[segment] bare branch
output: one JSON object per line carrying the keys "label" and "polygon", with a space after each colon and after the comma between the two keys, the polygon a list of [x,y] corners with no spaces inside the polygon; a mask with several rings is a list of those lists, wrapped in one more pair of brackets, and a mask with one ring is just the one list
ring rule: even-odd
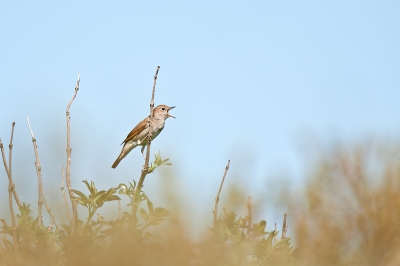
{"label": "bare branch", "polygon": [[[279,241],[277,235],[278,234],[275,234],[274,239],[274,244],[275,244]],[[277,232],[277,224],[275,221],[274,227],[274,231]]]}
{"label": "bare branch", "polygon": [[42,208],[43,202],[46,209],[49,214],[51,219],[51,223],[49,228],[53,228],[52,227],[53,224],[57,226],[56,220],[55,217],[56,217],[51,210],[51,209],[47,203],[46,198],[44,194],[44,192],[42,180],[42,167],[40,164],[39,153],[37,147],[36,140],[31,127],[28,116],[26,116],[26,120],[28,123],[29,129],[31,132],[32,137],[33,149],[35,152],[35,156],[36,160],[35,163],[36,169],[36,173],[38,177],[39,188],[38,215],[38,222],[39,226],[42,226]]}
{"label": "bare branch", "polygon": [[11,177],[12,175],[12,151],[13,145],[12,140],[13,142],[13,136],[14,132],[15,122],[12,122],[12,126],[10,142],[9,147],[9,173]]}
{"label": "bare branch", "polygon": [[32,141],[34,149],[36,161],[35,160],[35,165],[36,171],[38,178],[38,192],[39,196],[38,205],[38,224],[41,228],[42,224],[42,208],[43,202],[42,183],[41,167],[38,155],[36,141],[34,137],[33,132],[31,128],[28,116],[26,116],[27,121],[32,137]]}
{"label": "bare branch", "polygon": [[[9,177],[11,173],[9,171],[9,167],[7,165],[6,158],[3,145],[0,138],[0,147],[2,155],[3,162],[6,173],[8,177]],[[14,196],[14,198],[16,202],[19,207],[22,205],[20,200],[18,196],[15,188],[15,184],[13,183],[12,187],[12,191]]]}
{"label": "bare branch", "polygon": [[225,171],[222,179],[220,185],[219,190],[215,199],[215,204],[213,212],[214,216],[214,228],[216,227],[217,219],[217,214],[218,206],[220,195],[225,178],[227,173],[229,169],[230,164],[230,160],[228,160],[228,163],[226,167],[225,166]]}
{"label": "bare branch", "polygon": [[122,213],[121,204],[121,200],[118,200],[118,220],[122,219]]}
{"label": "bare branch", "polygon": [[[9,148],[10,149],[9,156],[9,174],[12,178],[12,150],[13,146],[12,142],[13,138],[15,123],[15,122],[12,123],[12,127],[11,138]],[[15,185],[13,182],[12,187],[13,194],[19,208],[22,205],[16,192]]]}
{"label": "bare branch", "polygon": [[3,143],[1,141],[1,137],[0,140],[0,147],[2,155],[2,159],[3,159],[4,166],[7,176],[9,176],[9,172],[6,160],[6,158],[4,150]]}
{"label": "bare branch", "polygon": [[284,213],[284,218],[282,228],[282,234],[281,239],[286,238],[287,228],[288,228],[287,225],[287,215],[288,214]]}
{"label": "bare branch", "polygon": [[78,71],[78,77],[76,85],[74,94],[67,106],[66,112],[67,132],[67,147],[66,151],[67,153],[66,174],[66,181],[72,206],[72,211],[73,215],[72,220],[72,224],[71,224],[73,231],[75,227],[75,221],[78,219],[77,214],[77,206],[78,204],[77,199],[74,194],[72,190],[71,183],[70,174],[71,156],[71,152],[72,150],[70,144],[70,114],[69,110],[72,103],[76,97],[77,93],[79,89],[80,78],[80,74]]}
{"label": "bare branch", "polygon": [[150,116],[149,125],[148,142],[146,150],[145,164],[144,165],[141,174],[133,200],[132,205],[132,216],[135,219],[139,203],[140,194],[145,178],[148,173],[148,169],[150,154],[150,149],[152,138],[152,128],[153,126],[151,122],[153,119],[154,99],[156,84],[157,78],[160,67],[161,66],[157,66],[156,72],[154,76],[154,79],[152,91],[152,96],[150,104]]}
{"label": "bare branch", "polygon": [[64,185],[65,174],[64,165],[62,168],[62,181],[61,188],[63,196],[65,206],[66,210],[67,217],[70,223],[71,225],[72,223],[72,219],[71,219],[69,207],[65,192]]}
{"label": "bare branch", "polygon": [[[14,209],[13,204],[13,199],[12,201],[14,190],[15,192],[15,186],[12,180],[12,153],[13,143],[12,145],[14,131],[15,123],[16,122],[12,122],[12,126],[10,142],[9,147],[9,164],[7,168],[7,164],[3,144],[0,138],[0,147],[2,155],[4,165],[9,181],[8,192],[9,190],[9,204],[11,217],[13,226],[12,225],[13,237],[13,246],[15,250],[17,249],[18,245],[17,230],[17,226]],[[19,203],[18,195],[16,199]],[[16,196],[16,191],[15,194]]]}
{"label": "bare branch", "polygon": [[247,234],[249,237],[251,232],[252,226],[252,197],[248,197],[247,208],[248,208],[249,218],[248,223]]}
{"label": "bare branch", "polygon": [[52,221],[50,226],[52,227],[52,224],[56,224],[55,220],[55,216],[52,212],[50,207],[49,207],[45,198],[42,180],[42,172],[36,141],[29,120],[28,116],[26,116],[28,126],[32,136],[32,141],[36,160],[35,161],[35,166],[38,178],[38,191],[39,195],[38,206],[38,225],[42,227],[42,207],[44,202],[46,209],[50,216]]}

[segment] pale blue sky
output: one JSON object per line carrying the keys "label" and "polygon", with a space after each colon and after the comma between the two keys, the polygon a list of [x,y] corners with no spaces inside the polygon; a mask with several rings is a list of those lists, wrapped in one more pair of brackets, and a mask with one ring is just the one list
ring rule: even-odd
{"label": "pale blue sky", "polygon": [[[83,189],[82,179],[94,180],[99,188],[104,189],[139,177],[142,158],[139,150],[132,151],[115,170],[110,168],[120,151],[120,143],[134,126],[147,115],[154,73],[157,65],[161,66],[154,103],[178,106],[170,112],[178,119],[168,119],[163,133],[152,143],[153,152],[158,150],[174,164],[169,168],[186,192],[182,197],[195,215],[211,216],[214,198],[227,160],[232,159],[226,185],[237,184],[252,190],[253,196],[274,192],[274,187],[264,185],[282,177],[288,178],[291,184],[301,184],[305,172],[306,150],[315,145],[328,145],[338,140],[352,142],[371,135],[383,138],[396,137],[400,132],[399,116],[400,82],[400,3],[396,1],[141,1],[67,1],[63,3],[51,1],[7,1],[0,4],[0,74],[0,136],[5,144],[9,142],[11,121],[16,121],[14,144],[14,178],[22,199],[36,205],[36,177],[31,137],[24,117],[28,114],[38,143],[46,193],[59,195],[61,168],[65,163],[65,108],[73,93],[78,71],[81,71],[81,88],[71,108],[72,140],[72,178],[76,188]],[[146,180],[145,190],[158,206],[157,193],[163,189],[158,179],[163,177],[160,172]],[[0,202],[7,199],[7,182],[4,170],[0,170]],[[2,211],[0,217],[9,215]]]}

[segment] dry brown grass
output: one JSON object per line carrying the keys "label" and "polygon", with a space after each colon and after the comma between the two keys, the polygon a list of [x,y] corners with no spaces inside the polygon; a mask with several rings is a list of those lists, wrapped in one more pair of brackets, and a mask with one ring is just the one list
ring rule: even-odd
{"label": "dry brown grass", "polygon": [[299,252],[299,265],[400,265],[400,150],[398,145],[374,145],[370,143],[359,145],[353,149],[349,150],[338,148],[322,156],[314,169],[303,193],[300,193],[301,204],[292,204],[291,208],[295,226],[295,236]]}

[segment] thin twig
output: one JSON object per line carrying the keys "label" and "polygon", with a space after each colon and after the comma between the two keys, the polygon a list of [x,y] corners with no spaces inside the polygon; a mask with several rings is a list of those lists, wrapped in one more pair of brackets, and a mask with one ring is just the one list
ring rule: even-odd
{"label": "thin twig", "polygon": [[64,185],[65,174],[64,165],[62,168],[62,181],[61,188],[63,197],[66,210],[67,217],[69,222],[70,222],[71,225],[72,223],[72,219],[71,219],[69,207],[65,192]]}
{"label": "thin twig", "polygon": [[252,229],[252,197],[248,197],[247,208],[248,208],[249,218],[248,223],[247,234],[249,237]]}
{"label": "thin twig", "polygon": [[284,213],[284,218],[282,228],[282,234],[281,239],[286,238],[287,226],[287,215],[288,214]]}
{"label": "thin twig", "polygon": [[213,212],[214,216],[214,229],[216,226],[217,220],[217,216],[218,206],[220,195],[225,178],[227,173],[229,169],[230,164],[230,160],[228,160],[228,164],[226,165],[224,174],[220,184],[219,190],[215,199],[215,204]]}
{"label": "thin twig", "polygon": [[[2,142],[0,137],[0,148],[2,155],[2,160],[3,158],[4,167],[8,178],[10,181],[10,174],[6,159],[6,155],[5,155],[3,143]],[[13,183],[12,185],[13,189],[15,186]]]}
{"label": "thin twig", "polygon": [[275,221],[274,228],[275,228],[274,231],[276,233],[274,237],[274,244],[275,244],[279,241],[277,235],[277,224]]}
{"label": "thin twig", "polygon": [[75,221],[78,219],[77,214],[77,208],[78,202],[72,190],[71,183],[70,174],[71,156],[71,152],[72,150],[70,144],[70,112],[69,112],[71,104],[76,97],[77,93],[79,89],[80,78],[80,74],[78,71],[78,78],[76,83],[74,95],[70,101],[67,106],[66,112],[67,132],[67,147],[66,151],[67,153],[66,174],[66,181],[72,206],[72,213],[73,213],[71,226],[74,231],[75,225]]}
{"label": "thin twig", "polygon": [[[11,161],[8,167],[7,165],[6,158],[4,151],[3,145],[0,139],[0,146],[2,154],[2,158],[3,160],[4,166],[7,176],[12,176],[12,172],[10,170],[11,167],[9,166],[12,166]],[[12,190],[14,197],[15,200],[19,208],[22,205],[20,201],[15,188],[15,184],[13,182],[12,186]],[[16,122],[13,122],[12,127],[14,127],[15,123]],[[12,136],[13,134],[13,129],[12,131]],[[13,138],[13,137],[14,136],[10,137]],[[12,146],[11,147],[12,149]],[[11,159],[11,156],[10,157]]]}
{"label": "thin twig", "polygon": [[13,136],[14,132],[15,122],[12,122],[12,128],[10,141],[9,148],[9,173],[11,177],[12,175],[12,151],[13,145],[12,140],[13,142]]}
{"label": "thin twig", "polygon": [[13,199],[13,192],[15,188],[15,186],[12,180],[12,153],[13,143],[12,145],[14,131],[15,123],[16,122],[12,122],[12,126],[10,142],[9,147],[9,164],[7,168],[7,164],[3,145],[3,144],[0,138],[0,147],[2,155],[4,165],[9,181],[8,192],[9,190],[9,204],[11,217],[13,226],[12,225],[13,237],[13,246],[14,250],[16,250],[18,246],[17,229],[17,225],[15,215],[12,197]]}
{"label": "thin twig", "polygon": [[12,180],[12,157],[13,139],[15,124],[15,122],[12,122],[12,126],[10,142],[9,147],[9,194],[10,210],[12,211],[13,221],[13,245],[14,249],[17,249],[18,245],[17,229],[17,225],[14,213],[12,201],[12,192],[15,188],[15,186]]}
{"label": "thin twig", "polygon": [[32,136],[32,141],[34,149],[36,161],[35,162],[35,166],[38,178],[38,192],[39,196],[38,205],[38,224],[41,228],[42,224],[42,209],[43,201],[42,184],[41,167],[38,155],[36,141],[34,137],[34,135],[32,131],[28,117],[27,115],[26,119]]}
{"label": "thin twig", "polygon": [[39,199],[38,204],[38,222],[39,226],[42,226],[42,204],[44,203],[45,207],[51,218],[51,222],[50,227],[51,229],[53,224],[56,225],[55,216],[52,212],[50,207],[48,205],[45,197],[42,180],[42,171],[39,157],[38,152],[36,140],[32,131],[28,116],[26,117],[28,125],[28,126],[32,136],[32,141],[34,149],[36,161],[35,160],[35,165],[38,178]]}
{"label": "thin twig", "polygon": [[146,150],[145,164],[144,165],[141,174],[133,200],[132,205],[132,216],[136,221],[136,215],[139,204],[140,198],[140,194],[145,178],[148,173],[148,169],[150,154],[150,149],[152,138],[152,128],[153,126],[151,122],[153,119],[154,99],[156,84],[157,78],[160,67],[161,66],[157,66],[156,72],[154,76],[154,79],[152,91],[152,96],[150,104],[150,116],[149,125],[148,142]]}
{"label": "thin twig", "polygon": [[8,168],[7,164],[5,154],[3,145],[1,141],[1,137],[0,140],[0,147],[2,155],[2,160],[3,158],[4,167],[8,178],[9,174]]}
{"label": "thin twig", "polygon": [[122,217],[122,213],[121,204],[120,200],[118,200],[118,219],[119,221]]}

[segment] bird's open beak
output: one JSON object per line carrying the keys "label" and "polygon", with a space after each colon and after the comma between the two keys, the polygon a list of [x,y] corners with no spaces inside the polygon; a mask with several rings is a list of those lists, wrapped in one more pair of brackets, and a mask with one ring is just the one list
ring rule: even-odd
{"label": "bird's open beak", "polygon": [[[167,117],[171,117],[177,119],[175,117],[168,113],[167,112]],[[176,107],[174,105],[173,107],[169,107],[171,108],[167,111],[170,112],[168,111],[172,109]]]}

